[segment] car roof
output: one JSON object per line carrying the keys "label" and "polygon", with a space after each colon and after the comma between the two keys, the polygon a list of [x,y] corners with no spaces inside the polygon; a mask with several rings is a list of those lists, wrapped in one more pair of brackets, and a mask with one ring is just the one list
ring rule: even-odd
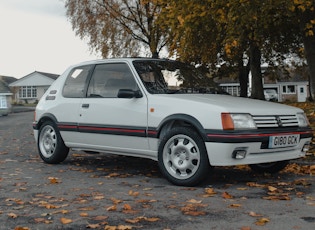
{"label": "car roof", "polygon": [[163,59],[154,58],[144,57],[126,57],[122,58],[116,58],[100,59],[92,60],[79,63],[74,65],[75,66],[83,65],[96,64],[106,63],[113,62],[117,62],[121,61],[126,62],[131,62],[137,60],[166,60],[173,61],[175,60]]}

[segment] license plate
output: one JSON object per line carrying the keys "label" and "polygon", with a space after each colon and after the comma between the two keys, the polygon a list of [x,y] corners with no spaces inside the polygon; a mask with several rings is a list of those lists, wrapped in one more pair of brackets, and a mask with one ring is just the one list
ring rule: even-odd
{"label": "license plate", "polygon": [[298,145],[300,137],[300,135],[298,134],[294,135],[289,135],[271,136],[269,138],[269,148],[277,148],[286,147],[290,147]]}

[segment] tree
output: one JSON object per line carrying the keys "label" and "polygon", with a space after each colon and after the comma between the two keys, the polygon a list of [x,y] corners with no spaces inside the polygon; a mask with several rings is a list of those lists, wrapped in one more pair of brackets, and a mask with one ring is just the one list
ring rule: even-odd
{"label": "tree", "polygon": [[315,96],[315,37],[315,0],[291,0],[286,5],[289,10],[287,13],[290,15],[288,16],[293,18],[295,23],[299,29],[299,34],[302,39],[304,47],[305,58],[306,58],[309,69],[309,78],[310,100],[313,101]]}
{"label": "tree", "polygon": [[[291,52],[301,45],[301,39],[296,34],[296,25],[292,22],[293,18],[287,16],[286,0],[273,0],[269,1],[251,0],[206,0],[195,2],[184,0],[180,1],[176,0],[167,0],[167,20],[174,26],[170,27],[174,36],[173,45],[169,48],[181,58],[195,59],[197,61],[206,62],[210,63],[219,58],[232,67],[238,69],[242,96],[247,96],[247,81],[248,69],[252,72],[252,98],[264,99],[261,69],[261,64],[264,62],[273,63],[271,62],[280,63],[284,60],[283,55]],[[247,63],[249,68],[243,65]]]}
{"label": "tree", "polygon": [[83,39],[88,37],[88,43],[92,50],[100,51],[103,57],[136,56],[145,48],[149,48],[150,52],[153,57],[158,57],[161,50],[166,44],[168,40],[167,31],[167,27],[163,27],[161,23],[157,23],[160,16],[161,6],[157,0],[65,0],[65,6],[67,10],[67,14],[77,35]]}

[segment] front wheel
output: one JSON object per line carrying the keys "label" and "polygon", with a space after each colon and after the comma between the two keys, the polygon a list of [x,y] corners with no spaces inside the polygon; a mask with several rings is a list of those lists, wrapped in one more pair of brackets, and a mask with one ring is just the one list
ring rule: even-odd
{"label": "front wheel", "polygon": [[259,164],[255,164],[249,165],[252,170],[259,173],[276,173],[280,171],[286,167],[288,165],[289,161],[278,161],[280,162],[263,163]]}
{"label": "front wheel", "polygon": [[207,175],[210,167],[206,149],[203,141],[201,137],[191,128],[178,127],[171,130],[163,137],[159,146],[158,153],[158,163],[161,171],[164,176],[172,183],[176,185],[185,186],[194,186],[201,182]]}
{"label": "front wheel", "polygon": [[51,121],[45,121],[40,128],[39,132],[38,141],[38,146],[39,154],[43,161],[50,164],[56,164],[61,162],[65,160],[68,155],[69,149],[70,148],[66,147],[63,141],[59,131],[57,128],[56,124]]}

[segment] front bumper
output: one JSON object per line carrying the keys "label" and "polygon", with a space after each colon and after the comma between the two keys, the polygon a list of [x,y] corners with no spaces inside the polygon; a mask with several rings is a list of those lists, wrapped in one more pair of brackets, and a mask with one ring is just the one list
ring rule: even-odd
{"label": "front bumper", "polygon": [[[287,160],[296,159],[305,156],[305,152],[302,151],[304,145],[310,142],[311,138],[301,140],[299,145],[293,148],[292,147],[277,149],[260,149],[261,144],[260,142],[242,143],[237,144],[225,143],[215,143],[207,142],[206,147],[210,163],[213,166],[227,166],[249,164],[253,164],[273,162]],[[233,158],[233,153],[236,149],[246,149],[246,154],[245,158],[241,159],[237,159]]]}

